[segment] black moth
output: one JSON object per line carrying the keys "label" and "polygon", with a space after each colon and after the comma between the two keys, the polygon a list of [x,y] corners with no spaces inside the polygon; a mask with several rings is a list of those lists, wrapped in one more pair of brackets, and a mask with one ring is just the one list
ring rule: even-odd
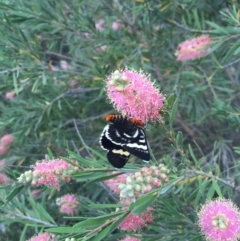
{"label": "black moth", "polygon": [[146,135],[143,129],[143,122],[139,120],[125,117],[121,115],[111,114],[105,117],[106,121],[110,122],[103,130],[99,141],[102,148],[107,151],[107,158],[110,163],[116,168],[121,168],[125,165],[129,158],[131,154],[136,156],[140,158],[145,161],[150,161],[150,155]]}

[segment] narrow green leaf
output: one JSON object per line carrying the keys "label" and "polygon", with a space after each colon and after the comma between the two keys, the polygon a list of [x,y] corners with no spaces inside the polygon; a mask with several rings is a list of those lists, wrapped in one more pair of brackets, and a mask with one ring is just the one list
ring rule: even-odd
{"label": "narrow green leaf", "polygon": [[212,199],[215,193],[215,188],[213,184],[213,182],[209,189],[207,195],[207,199],[210,199],[208,200]]}
{"label": "narrow green leaf", "polygon": [[170,114],[170,125],[172,126],[173,125],[173,121],[174,121],[177,109],[178,103],[178,99],[176,99],[173,104],[172,110]]}
{"label": "narrow green leaf", "polygon": [[[124,173],[118,173],[110,175],[105,176],[103,172],[101,175],[100,173],[100,177],[96,178],[95,178],[92,180],[86,183],[85,186],[87,186],[100,182],[106,181],[106,180],[114,178]],[[95,172],[94,174],[96,175]]]}
{"label": "narrow green leaf", "polygon": [[205,22],[212,27],[216,30],[217,30],[216,33],[221,33],[222,34],[223,33],[227,35],[229,35],[229,33],[226,29],[226,28],[220,26],[213,22],[207,21]]}
{"label": "narrow green leaf", "polygon": [[74,227],[78,227],[79,229],[83,228],[92,229],[97,227],[110,220],[111,219],[116,217],[122,214],[122,212],[114,212],[109,214],[97,217],[91,218],[89,218],[85,220],[74,225]]}
{"label": "narrow green leaf", "polygon": [[49,147],[47,147],[47,151],[48,153],[49,159],[53,159],[54,158],[54,154],[53,153]]}
{"label": "narrow green leaf", "polygon": [[101,209],[112,208],[117,209],[115,208],[119,208],[123,205],[119,204],[90,204],[88,205],[92,210],[92,208],[97,209]]}
{"label": "narrow green leaf", "polygon": [[219,197],[222,197],[223,196],[220,188],[218,184],[217,180],[214,179],[212,180],[213,186]]}
{"label": "narrow green leaf", "polygon": [[15,92],[18,94],[19,92],[17,81],[16,75],[17,74],[13,73],[13,83]]}
{"label": "narrow green leaf", "polygon": [[39,219],[49,222],[53,224],[56,224],[54,220],[44,208],[40,203],[36,203],[29,189],[28,191],[28,199],[32,206],[35,211],[35,214],[37,214]]}
{"label": "narrow green leaf", "polygon": [[197,196],[195,197],[194,204],[195,207],[199,206],[199,201],[203,194],[204,193],[206,193],[206,189],[205,191],[207,185],[209,184],[209,180],[207,179],[206,179],[202,182],[201,178],[200,180],[199,178],[199,184],[198,186],[199,188]]}
{"label": "narrow green leaf", "polygon": [[75,233],[79,234],[89,232],[83,229],[81,230],[78,229],[80,228],[70,227],[60,227],[58,228],[50,228],[45,230],[52,233],[63,234],[71,234]]}
{"label": "narrow green leaf", "polygon": [[200,23],[197,9],[194,9],[193,11],[194,21],[197,28],[197,29],[201,30],[201,23]]}
{"label": "narrow green leaf", "polygon": [[13,199],[15,195],[16,195],[22,190],[24,186],[22,185],[20,186],[19,186],[13,189],[6,198],[6,200],[5,204],[6,204]]}
{"label": "narrow green leaf", "polygon": [[189,152],[191,156],[195,163],[196,165],[198,162],[193,152],[191,145],[189,144],[188,146]]}
{"label": "narrow green leaf", "polygon": [[115,230],[119,225],[129,214],[129,212],[126,212],[123,216],[116,221],[114,222],[110,225],[105,228],[92,239],[92,241],[99,241],[103,240],[106,236]]}
{"label": "narrow green leaf", "polygon": [[101,161],[91,160],[93,159],[89,160],[85,158],[80,157],[78,154],[73,152],[69,150],[66,150],[68,153],[70,159],[73,159],[83,164],[88,167],[94,167],[99,168],[97,167],[102,167],[101,163],[100,165]]}
{"label": "narrow green leaf", "polygon": [[179,131],[177,134],[176,139],[176,143],[180,148],[182,151],[183,147],[183,139],[182,132]]}
{"label": "narrow green leaf", "polygon": [[47,78],[44,72],[42,74],[42,81],[43,85],[46,85],[47,83]]}
{"label": "narrow green leaf", "polygon": [[143,197],[139,199],[135,202],[130,205],[129,209],[133,214],[137,215],[141,213],[147,209],[150,205],[152,205],[155,200],[157,196],[156,193],[151,193],[147,194]]}
{"label": "narrow green leaf", "polygon": [[180,177],[176,180],[172,180],[174,181],[170,182],[162,188],[160,190],[159,195],[161,195],[165,194],[174,186],[179,182],[184,179],[183,175],[182,177]]}

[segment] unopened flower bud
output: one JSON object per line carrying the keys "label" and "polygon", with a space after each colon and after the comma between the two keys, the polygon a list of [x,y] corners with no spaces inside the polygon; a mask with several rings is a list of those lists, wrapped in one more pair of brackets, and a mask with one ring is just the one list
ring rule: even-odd
{"label": "unopened flower bud", "polygon": [[140,176],[136,178],[136,182],[138,183],[142,183],[143,182],[143,178]]}
{"label": "unopened flower bud", "polygon": [[134,188],[137,192],[141,191],[141,185],[137,184],[134,186]]}
{"label": "unopened flower bud", "polygon": [[137,177],[141,177],[142,176],[141,172],[137,172],[133,174],[135,175],[133,176]]}
{"label": "unopened flower bud", "polygon": [[126,185],[122,183],[121,182],[118,186],[119,189],[123,190],[126,186]]}
{"label": "unopened flower bud", "polygon": [[152,177],[150,176],[146,176],[145,179],[145,183],[146,181],[149,185],[152,181]]}
{"label": "unopened flower bud", "polygon": [[126,183],[128,184],[132,184],[133,182],[132,178],[129,176],[126,178]]}
{"label": "unopened flower bud", "polygon": [[128,197],[133,198],[134,196],[134,192],[130,191],[132,192],[128,192]]}
{"label": "unopened flower bud", "polygon": [[131,191],[133,189],[132,185],[127,185],[126,188],[127,191]]}

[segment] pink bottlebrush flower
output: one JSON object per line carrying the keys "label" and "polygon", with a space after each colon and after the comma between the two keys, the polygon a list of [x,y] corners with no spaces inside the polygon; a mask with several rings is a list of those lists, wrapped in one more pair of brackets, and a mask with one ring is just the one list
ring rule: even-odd
{"label": "pink bottlebrush flower", "polygon": [[46,233],[42,233],[44,234],[41,234],[34,236],[31,238],[26,241],[57,241],[57,240],[54,236],[53,234]]}
{"label": "pink bottlebrush flower", "polygon": [[21,174],[19,178],[18,177],[18,182],[24,184],[30,181],[33,186],[40,186],[44,185],[57,188],[59,191],[60,187],[60,181],[70,182],[71,178],[69,176],[74,172],[78,170],[78,168],[61,159],[55,159],[53,160],[44,160],[40,162],[37,162],[33,167],[33,171],[26,171],[25,173]]}
{"label": "pink bottlebrush flower", "polygon": [[12,134],[8,134],[4,135],[1,139],[1,144],[4,145],[8,146],[9,145],[14,141],[14,138]]}
{"label": "pink bottlebrush flower", "polygon": [[[112,179],[109,179],[103,182],[112,190],[112,191],[119,195],[121,191],[119,187],[119,183],[120,184],[126,183],[126,179],[129,174],[124,173],[124,174],[119,175]],[[115,174],[119,172],[114,172],[111,174]]]}
{"label": "pink bottlebrush flower", "polygon": [[96,29],[100,31],[104,29],[105,25],[105,21],[102,19],[99,20],[99,21],[95,23],[95,25]]}
{"label": "pink bottlebrush flower", "polygon": [[6,145],[0,144],[0,155],[3,155],[7,153],[8,151],[8,147]]}
{"label": "pink bottlebrush flower", "polygon": [[221,198],[217,198],[219,199],[209,201],[204,205],[202,207],[198,214],[199,220],[199,226],[203,235],[210,241],[237,241],[240,236],[240,214],[238,209],[231,201]]}
{"label": "pink bottlebrush flower", "polygon": [[177,47],[176,56],[177,54],[177,60],[182,61],[188,60],[192,60],[203,57],[209,52],[209,48],[208,47],[212,42],[211,38],[207,35],[202,35],[202,36],[183,42]]}
{"label": "pink bottlebrush flower", "polygon": [[70,215],[76,215],[78,212],[78,207],[79,203],[75,195],[71,194],[67,194],[63,196],[62,197],[57,199],[56,202],[57,204],[60,208],[60,212]]}
{"label": "pink bottlebrush flower", "polygon": [[161,121],[162,118],[159,112],[162,110],[165,98],[160,92],[153,84],[150,80],[149,76],[145,75],[143,72],[139,72],[132,70],[126,69],[121,71],[116,71],[110,75],[107,79],[107,95],[113,104],[116,109],[122,114],[132,118],[140,120],[146,123],[149,121]]}
{"label": "pink bottlebrush flower", "polygon": [[48,186],[55,187],[59,190],[59,184],[60,180],[68,182],[72,179],[66,175],[69,174],[73,171],[74,171],[74,167],[72,165],[65,161],[60,159],[55,159],[57,160],[53,160],[47,161],[45,160],[41,162],[36,163],[33,168],[34,168],[33,174],[34,180],[33,178],[32,184],[38,186],[46,185]]}
{"label": "pink bottlebrush flower", "polygon": [[142,241],[140,239],[131,237],[127,237],[125,238],[118,241]]}
{"label": "pink bottlebrush flower", "polygon": [[[148,207],[147,210],[142,213],[138,215],[134,215],[133,213],[130,213],[123,221],[119,226],[120,229],[123,230],[131,231],[135,231],[138,229],[145,227],[147,227],[148,224],[153,222],[153,207]],[[125,205],[129,206],[131,202],[129,199],[127,199],[121,202],[121,203]],[[124,207],[123,208],[124,210]]]}
{"label": "pink bottlebrush flower", "polygon": [[9,91],[11,92],[7,92],[5,96],[6,98],[7,99],[12,100],[14,98],[15,92],[13,91]]}
{"label": "pink bottlebrush flower", "polygon": [[118,22],[113,22],[112,25],[112,29],[116,31],[117,30],[121,28],[123,28],[124,25]]}
{"label": "pink bottlebrush flower", "polygon": [[5,174],[1,173],[0,174],[0,185],[5,185],[9,184],[9,179]]}

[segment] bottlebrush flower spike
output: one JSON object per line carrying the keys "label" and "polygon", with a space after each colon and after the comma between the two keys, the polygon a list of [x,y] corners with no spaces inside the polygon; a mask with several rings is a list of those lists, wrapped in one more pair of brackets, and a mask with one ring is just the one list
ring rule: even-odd
{"label": "bottlebrush flower spike", "polygon": [[70,215],[76,215],[78,212],[78,207],[79,203],[75,195],[71,194],[67,194],[61,197],[62,198],[57,198],[56,202],[57,204],[60,208],[60,212]]}
{"label": "bottlebrush flower spike", "polygon": [[207,202],[205,205],[204,204],[198,214],[199,220],[199,226],[203,235],[210,241],[237,241],[240,236],[240,214],[238,208],[229,200],[220,198],[218,199]]}
{"label": "bottlebrush flower spike", "polygon": [[40,234],[36,236],[34,236],[31,238],[26,241],[57,241],[57,240],[53,234],[45,233],[41,234]]}
{"label": "bottlebrush flower spike", "polygon": [[[149,226],[148,225],[148,224],[153,222],[153,207],[148,207],[147,210],[142,213],[138,215],[134,215],[133,213],[130,213],[123,221],[119,226],[119,227],[121,230],[134,231],[141,228]],[[127,207],[131,204],[131,200],[130,199],[126,199],[126,200],[120,202],[123,204],[123,208],[124,210],[126,206]]]}
{"label": "bottlebrush flower spike", "polygon": [[126,70],[116,71],[109,76],[106,81],[107,87],[107,95],[113,104],[116,109],[123,115],[136,119],[140,120],[146,123],[149,121],[161,121],[162,118],[159,112],[162,110],[165,98],[163,94],[160,93],[159,89],[156,88],[150,80],[149,76],[140,71],[139,72],[132,70],[124,69]]}
{"label": "bottlebrush flower spike", "polygon": [[4,135],[1,139],[1,144],[7,146],[11,144],[14,140],[14,138],[12,134],[8,134]]}
{"label": "bottlebrush flower spike", "polygon": [[207,35],[202,35],[202,36],[195,38],[194,39],[185,41],[178,45],[176,53],[177,57],[177,60],[181,61],[192,60],[203,57],[209,52],[209,46],[212,42],[211,38]]}
{"label": "bottlebrush flower spike", "polygon": [[[117,176],[111,179],[109,179],[103,182],[112,190],[112,191],[119,195],[121,191],[119,187],[119,184],[124,183],[126,182],[126,178],[130,175],[126,173],[124,173],[122,174]],[[115,171],[110,174],[115,174],[119,172]]]}
{"label": "bottlebrush flower spike", "polygon": [[71,178],[69,176],[73,173],[78,170],[78,167],[74,166],[63,160],[59,159],[56,159],[52,160],[44,160],[40,162],[37,162],[33,167],[33,171],[27,171],[21,175],[18,179],[18,182],[24,184],[31,181],[32,186],[40,186],[44,185],[57,188],[59,191],[60,187],[60,184],[59,186],[60,181],[70,182]]}

